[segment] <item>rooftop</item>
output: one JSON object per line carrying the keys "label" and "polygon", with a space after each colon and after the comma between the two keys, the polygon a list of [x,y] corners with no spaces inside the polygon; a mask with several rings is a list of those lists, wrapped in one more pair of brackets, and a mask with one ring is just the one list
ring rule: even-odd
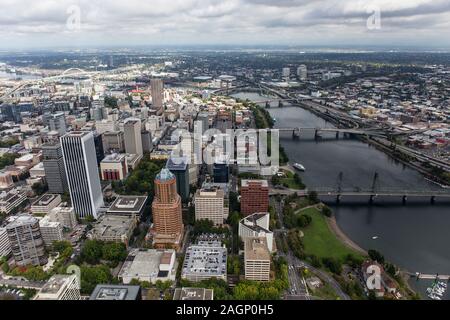
{"label": "rooftop", "polygon": [[207,198],[224,198],[224,191],[220,189],[215,187],[210,187],[212,188],[204,188],[200,190],[197,191],[196,196],[196,197]]}
{"label": "rooftop", "polygon": [[6,228],[9,229],[23,226],[24,225],[28,225],[38,223],[38,219],[28,214],[22,214],[12,217],[12,221],[8,224]]}
{"label": "rooftop", "polygon": [[113,203],[109,209],[107,213],[132,213],[139,214],[142,210],[147,200],[147,196],[119,196]]}
{"label": "rooftop", "polygon": [[227,249],[213,244],[211,245],[203,244],[201,245],[192,245],[187,250],[184,262],[182,272],[183,275],[188,275],[197,274],[215,276],[221,276],[226,275],[227,269]]}
{"label": "rooftop", "polygon": [[38,300],[49,300],[54,299],[60,294],[62,290],[73,282],[74,278],[76,279],[76,275],[53,275],[48,281],[42,288],[39,292],[35,299]]}
{"label": "rooftop", "polygon": [[245,241],[245,260],[270,260],[271,256],[267,246],[266,238],[246,238]]}
{"label": "rooftop", "polygon": [[186,157],[170,157],[168,161],[167,162],[167,169],[169,169],[171,171],[184,171],[187,169],[188,165],[188,161]]}
{"label": "rooftop", "polygon": [[268,181],[266,180],[242,180],[241,182],[241,186],[244,187],[248,187],[250,185],[257,184],[262,186],[263,187],[268,187]]}
{"label": "rooftop", "polygon": [[94,236],[107,237],[116,237],[126,235],[129,233],[134,224],[135,219],[132,217],[108,215],[101,217],[90,232],[90,234]]}
{"label": "rooftop", "polygon": [[106,155],[104,159],[100,162],[107,163],[115,163],[123,161],[126,157],[126,155],[124,154],[113,154],[109,155]]}
{"label": "rooftop", "polygon": [[256,232],[261,232],[270,233],[272,232],[268,229],[270,225],[263,225],[264,221],[268,223],[270,221],[269,217],[266,221],[262,220],[264,218],[269,215],[271,214],[268,213],[255,213],[244,218],[239,222],[244,225],[248,228]]}
{"label": "rooftop", "polygon": [[45,194],[35,202],[34,201],[33,206],[46,206],[48,205],[56,199],[59,195],[53,194],[47,194],[49,193]]}
{"label": "rooftop", "polygon": [[134,249],[129,254],[120,271],[119,276],[120,278],[129,277],[135,278],[152,276],[150,277],[163,277],[167,276],[167,273],[164,274],[160,269],[160,265],[164,264],[169,265],[175,252],[174,250],[160,250],[152,249],[144,250]]}
{"label": "rooftop", "polygon": [[167,168],[163,168],[160,173],[156,176],[156,180],[159,180],[163,182],[168,181],[174,179],[175,179],[175,177]]}
{"label": "rooftop", "polygon": [[213,300],[213,289],[199,288],[176,288],[174,294],[173,300]]}
{"label": "rooftop", "polygon": [[90,300],[139,300],[140,298],[141,290],[140,286],[118,285],[105,285],[101,284],[96,286],[93,292],[90,297]]}

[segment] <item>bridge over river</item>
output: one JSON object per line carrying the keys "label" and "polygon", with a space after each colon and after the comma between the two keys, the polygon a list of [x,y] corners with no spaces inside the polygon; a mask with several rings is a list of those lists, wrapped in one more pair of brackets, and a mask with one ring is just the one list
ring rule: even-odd
{"label": "bridge over river", "polygon": [[450,191],[444,191],[436,190],[438,191],[426,190],[411,190],[391,189],[375,190],[355,188],[344,189],[326,188],[316,188],[309,190],[307,189],[303,190],[279,189],[273,188],[268,194],[272,196],[281,195],[286,195],[284,196],[295,194],[300,197],[306,196],[312,191],[316,192],[319,198],[330,197],[334,197],[338,204],[344,197],[359,198],[367,198],[371,204],[376,200],[375,199],[380,197],[387,198],[398,198],[405,204],[409,198],[426,199],[433,203],[438,199],[450,201]]}

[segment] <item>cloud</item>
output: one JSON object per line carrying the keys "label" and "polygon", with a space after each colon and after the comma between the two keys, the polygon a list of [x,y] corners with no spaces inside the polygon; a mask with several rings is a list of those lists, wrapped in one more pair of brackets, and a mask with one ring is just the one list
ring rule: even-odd
{"label": "cloud", "polygon": [[[414,43],[433,44],[438,38],[441,43],[450,45],[448,22],[450,17],[450,0],[444,0],[248,0],[126,0],[0,0],[0,46],[4,47],[49,45],[54,46],[64,46],[76,43],[88,45],[115,45],[140,44],[144,45],[165,44],[218,44],[222,43],[237,44],[312,44],[351,41],[357,44],[375,39],[379,42],[389,43],[401,38],[407,43],[409,34]],[[382,20],[382,29],[378,31],[378,35],[368,32],[366,22],[373,8],[379,8]],[[73,32],[67,28],[68,8],[74,5],[80,8],[80,29]]]}

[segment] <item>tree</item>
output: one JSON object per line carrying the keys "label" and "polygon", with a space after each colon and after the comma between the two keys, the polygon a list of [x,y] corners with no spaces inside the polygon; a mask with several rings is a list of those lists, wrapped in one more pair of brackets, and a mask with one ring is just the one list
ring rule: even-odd
{"label": "tree", "polygon": [[87,240],[84,245],[81,251],[80,255],[82,260],[88,263],[93,265],[99,263],[99,262],[103,255],[103,243],[99,241],[95,240]]}
{"label": "tree", "polygon": [[325,205],[324,205],[322,209],[322,214],[326,216],[327,217],[332,217],[333,213],[330,207],[329,207]]}
{"label": "tree", "polygon": [[312,221],[312,217],[308,215],[304,214],[297,216],[297,226],[301,228],[304,228],[310,225]]}
{"label": "tree", "polygon": [[381,264],[384,264],[385,260],[384,256],[379,252],[375,250],[369,250],[368,253],[369,257],[373,260],[376,261]]}
{"label": "tree", "polygon": [[72,248],[72,246],[70,242],[68,241],[54,241],[52,245],[54,251],[61,253],[65,251],[68,248]]}
{"label": "tree", "polygon": [[48,185],[40,182],[39,182],[32,185],[32,189],[35,194],[39,196],[42,195],[48,191]]}
{"label": "tree", "polygon": [[118,243],[112,242],[114,243],[109,243],[103,244],[102,249],[102,259],[105,260],[110,261],[116,264],[126,259],[127,255],[127,251],[126,247],[124,243]]}
{"label": "tree", "polygon": [[242,218],[242,216],[238,211],[234,211],[229,215],[228,220],[231,226],[238,226],[239,223]]}
{"label": "tree", "polygon": [[112,282],[113,278],[110,271],[108,267],[104,265],[99,265],[101,266],[96,266],[92,267],[84,266],[81,267],[81,290],[82,294],[91,294],[97,284],[108,284]]}
{"label": "tree", "polygon": [[117,108],[118,106],[118,102],[117,98],[108,96],[105,96],[104,102],[106,107]]}
{"label": "tree", "polygon": [[323,258],[322,261],[323,265],[327,268],[333,273],[339,275],[342,273],[342,266],[340,262],[337,259],[333,258]]}
{"label": "tree", "polygon": [[278,175],[273,175],[271,179],[271,181],[272,185],[276,186],[281,184],[281,180],[279,176],[278,178]]}
{"label": "tree", "polygon": [[15,145],[20,143],[19,139],[15,137],[8,137],[10,138],[0,140],[0,148],[9,148]]}
{"label": "tree", "polygon": [[240,204],[238,200],[238,194],[234,192],[230,192],[229,195],[229,209],[231,212],[236,211],[240,211]]}
{"label": "tree", "polygon": [[155,284],[157,289],[163,292],[164,292],[170,288],[172,287],[173,283],[171,280],[165,281],[157,280]]}
{"label": "tree", "polygon": [[2,265],[2,269],[4,273],[8,273],[10,270],[9,264],[6,262],[5,261]]}
{"label": "tree", "polygon": [[348,254],[345,259],[347,264],[353,268],[359,268],[363,262],[363,260],[362,258],[358,258],[354,255],[352,254]]}
{"label": "tree", "polygon": [[304,185],[302,180],[298,173],[295,173],[293,178],[295,183],[299,189],[304,189],[305,187],[305,185]]}
{"label": "tree", "polygon": [[309,256],[311,263],[311,265],[316,268],[320,268],[322,267],[322,263],[320,259],[320,258],[315,255],[311,255]]}
{"label": "tree", "polygon": [[318,193],[315,191],[309,191],[308,194],[308,200],[313,204],[317,204],[319,201],[318,197]]}
{"label": "tree", "polygon": [[20,157],[19,154],[15,153],[11,154],[12,153],[7,153],[0,157],[0,170],[1,170],[8,166],[13,165],[16,158]]}
{"label": "tree", "polygon": [[392,264],[390,263],[386,263],[385,268],[386,271],[390,276],[395,277],[397,273],[396,267]]}

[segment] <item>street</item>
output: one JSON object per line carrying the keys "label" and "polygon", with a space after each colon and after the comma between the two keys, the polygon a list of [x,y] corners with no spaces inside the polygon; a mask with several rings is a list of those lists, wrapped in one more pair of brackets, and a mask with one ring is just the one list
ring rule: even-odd
{"label": "street", "polygon": [[[338,282],[330,275],[324,271],[316,268],[304,261],[302,261],[295,256],[289,247],[288,247],[287,255],[280,251],[278,253],[280,257],[284,257],[288,263],[289,289],[286,297],[287,299],[310,300],[313,298],[309,293],[305,279],[300,274],[300,269],[305,268],[309,269],[313,273],[317,275],[329,284],[335,291],[338,296],[343,300],[351,300],[349,296],[342,290]],[[272,198],[271,203],[277,212],[277,216],[280,222],[281,229],[276,232],[275,236],[282,234],[286,234],[287,230],[284,225],[283,218],[283,199],[280,203]]]}

